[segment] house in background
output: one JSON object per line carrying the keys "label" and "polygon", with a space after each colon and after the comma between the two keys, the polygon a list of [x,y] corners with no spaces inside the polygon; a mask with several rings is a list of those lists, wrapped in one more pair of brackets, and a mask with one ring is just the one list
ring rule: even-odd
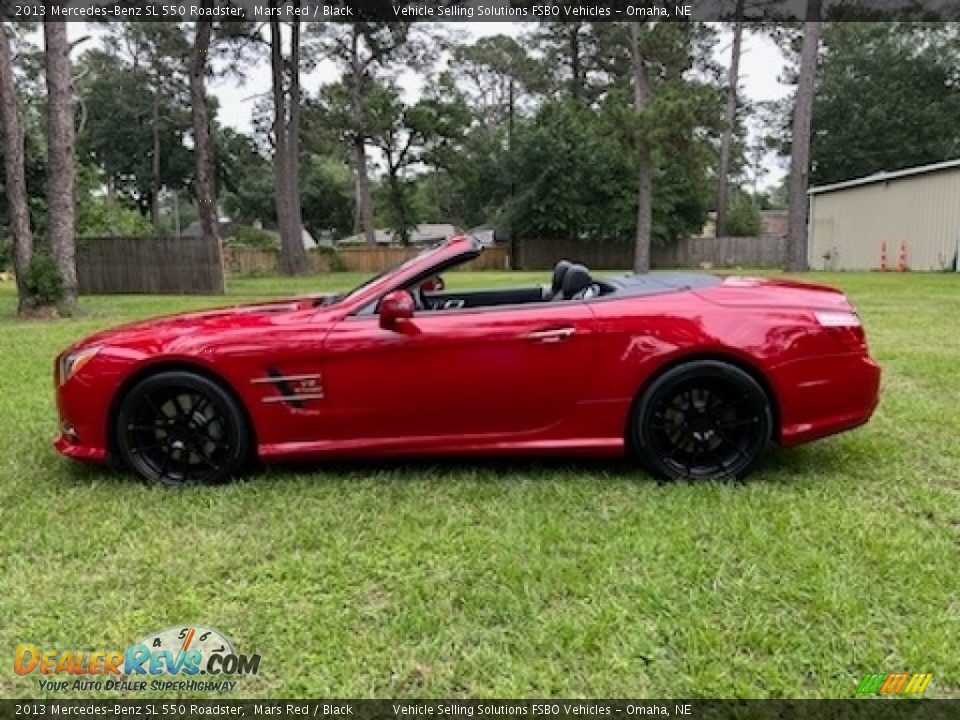
{"label": "house in background", "polygon": [[925,271],[958,270],[958,252],[960,248],[960,159],[890,172],[881,172],[865,177],[809,189],[809,264],[811,268],[833,270],[877,270],[885,261],[886,269],[898,269],[903,251],[906,269]]}
{"label": "house in background", "polygon": [[[327,238],[321,237],[319,243],[305,227],[302,227],[302,240],[304,248],[308,250],[320,246],[331,246],[332,242]],[[199,220],[195,220],[188,225],[180,234],[184,237],[199,237],[202,233]],[[225,220],[221,220],[219,229],[221,237],[225,238],[229,237],[232,231],[238,224]],[[276,239],[277,245],[279,248],[280,240],[279,232],[275,229],[263,227],[261,222],[255,221],[252,226],[270,235]]]}
{"label": "house in background", "polygon": [[[419,225],[411,229],[409,239],[409,245],[432,245],[462,233],[455,225],[446,223],[429,223]],[[375,229],[375,237],[377,245],[387,245],[394,244],[394,231],[386,229]],[[365,236],[361,233],[341,239],[337,244],[342,245],[357,245],[366,244]]]}

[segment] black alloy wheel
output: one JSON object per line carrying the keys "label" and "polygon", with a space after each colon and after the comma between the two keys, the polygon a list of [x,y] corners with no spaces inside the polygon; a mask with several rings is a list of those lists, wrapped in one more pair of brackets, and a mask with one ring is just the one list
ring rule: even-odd
{"label": "black alloy wheel", "polygon": [[124,464],[145,479],[171,485],[220,482],[229,478],[242,468],[249,455],[251,444],[250,433],[244,413],[236,400],[216,382],[191,372],[171,371],[150,376],[137,384],[123,398],[117,414],[115,429],[116,447]]}
{"label": "black alloy wheel", "polygon": [[636,405],[631,420],[631,439],[641,461],[654,474],[661,479],[712,480],[741,478],[747,475],[770,440],[773,423],[770,402],[764,390],[752,376],[735,366],[717,361],[695,361],[675,367],[656,379]]}

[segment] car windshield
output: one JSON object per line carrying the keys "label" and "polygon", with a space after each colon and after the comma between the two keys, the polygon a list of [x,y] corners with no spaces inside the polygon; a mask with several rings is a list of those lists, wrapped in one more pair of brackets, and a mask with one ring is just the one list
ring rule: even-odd
{"label": "car windshield", "polygon": [[387,277],[396,273],[401,272],[415,262],[419,261],[422,257],[436,250],[441,247],[444,243],[438,243],[423,250],[412,257],[407,259],[393,267],[383,271],[371,277],[345,294],[338,297],[339,302],[353,297]]}

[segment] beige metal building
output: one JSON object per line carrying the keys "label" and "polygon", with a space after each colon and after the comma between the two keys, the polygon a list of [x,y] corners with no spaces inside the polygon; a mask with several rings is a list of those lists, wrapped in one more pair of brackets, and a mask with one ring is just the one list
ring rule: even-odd
{"label": "beige metal building", "polygon": [[887,269],[898,270],[903,250],[906,269],[918,271],[957,270],[960,247],[960,159],[892,172],[883,172],[859,179],[809,188],[809,264],[812,269],[843,270],[879,270],[885,259]]}

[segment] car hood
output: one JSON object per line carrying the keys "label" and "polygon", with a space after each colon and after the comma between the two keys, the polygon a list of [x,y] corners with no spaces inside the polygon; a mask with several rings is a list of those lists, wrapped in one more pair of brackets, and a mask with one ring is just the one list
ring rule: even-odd
{"label": "car hood", "polygon": [[208,338],[212,336],[271,329],[297,322],[303,322],[306,318],[315,316],[326,298],[322,296],[312,297],[297,298],[157,317],[118,326],[95,333],[72,347],[76,348],[94,345],[156,347],[161,344],[168,350],[179,342],[193,344],[193,339],[198,335]]}

